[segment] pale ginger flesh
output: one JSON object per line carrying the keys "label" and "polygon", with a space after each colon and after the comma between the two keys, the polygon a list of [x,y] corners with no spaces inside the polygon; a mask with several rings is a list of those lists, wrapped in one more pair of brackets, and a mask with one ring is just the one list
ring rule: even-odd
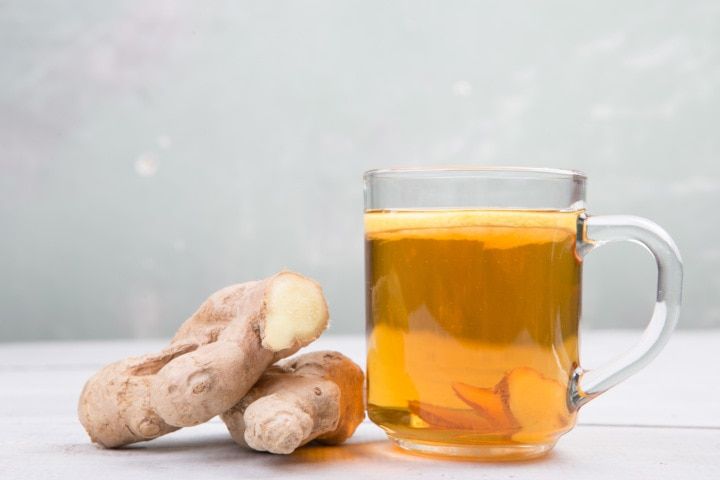
{"label": "pale ginger flesh", "polygon": [[287,455],[304,444],[314,440],[329,444],[338,444],[350,437],[364,418],[364,405],[363,394],[364,376],[362,370],[352,361],[338,352],[322,351],[300,355],[284,361],[266,371],[257,383],[241,401],[221,417],[226,424],[231,435],[238,444],[257,450]]}
{"label": "pale ginger flesh", "polygon": [[290,355],[319,336],[327,326],[328,310],[321,288],[316,282],[293,272],[283,271],[267,279],[230,286],[211,295],[191,317],[183,323],[167,348],[160,353],[130,358],[108,365],[87,381],[80,398],[78,412],[80,420],[93,442],[109,448],[158,437],[184,426],[195,425],[223,412],[238,402],[268,367],[276,361]]}

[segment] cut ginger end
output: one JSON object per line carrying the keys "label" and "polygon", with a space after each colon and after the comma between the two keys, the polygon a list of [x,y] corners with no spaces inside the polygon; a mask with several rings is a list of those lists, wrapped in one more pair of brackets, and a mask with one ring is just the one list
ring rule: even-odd
{"label": "cut ginger end", "polygon": [[408,405],[411,412],[433,427],[440,428],[462,430],[468,430],[474,433],[495,434],[506,434],[507,432],[498,431],[497,426],[493,424],[480,414],[474,410],[468,409],[459,409],[444,407],[418,401],[410,401]]}
{"label": "cut ginger end", "polygon": [[517,428],[517,423],[509,411],[505,401],[500,393],[493,389],[478,387],[461,383],[454,383],[452,387],[456,394],[460,399],[471,407],[479,414],[485,418],[498,429],[503,430],[511,430]]}
{"label": "cut ginger end", "polygon": [[267,301],[267,312],[262,343],[264,347],[274,351],[278,351],[314,340],[327,327],[329,315],[327,306],[320,286],[314,281],[294,273],[285,271],[275,276]]}
{"label": "cut ginger end", "polygon": [[527,367],[519,367],[508,372],[502,381],[497,385],[496,390],[507,400],[510,411],[520,427],[519,431],[512,436],[513,440],[524,442],[540,441],[543,437],[562,430],[567,427],[570,420],[570,413],[567,406],[567,389],[557,381],[546,378],[534,369]]}

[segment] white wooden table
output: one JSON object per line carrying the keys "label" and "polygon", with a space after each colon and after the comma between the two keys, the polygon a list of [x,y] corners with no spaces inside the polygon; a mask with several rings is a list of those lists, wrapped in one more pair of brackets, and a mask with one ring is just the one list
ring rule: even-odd
{"label": "white wooden table", "polygon": [[[91,444],[76,418],[76,401],[84,381],[102,365],[126,356],[158,350],[163,342],[138,341],[0,344],[0,479],[90,478],[95,479],[210,478],[214,479],[321,478],[418,478],[599,479],[720,479],[720,331],[678,332],[660,357],[646,370],[586,406],[580,414],[578,426],[559,441],[555,451],[544,459],[521,463],[493,464],[463,461],[444,461],[406,454],[392,446],[377,427],[366,420],[347,444],[340,447],[308,446],[287,457],[246,451],[234,445],[219,420],[120,450],[104,450]],[[634,342],[639,332],[588,332],[583,338],[583,358],[586,366],[595,365]],[[324,336],[309,349],[338,348],[359,362],[364,362],[364,339],[360,336]]]}

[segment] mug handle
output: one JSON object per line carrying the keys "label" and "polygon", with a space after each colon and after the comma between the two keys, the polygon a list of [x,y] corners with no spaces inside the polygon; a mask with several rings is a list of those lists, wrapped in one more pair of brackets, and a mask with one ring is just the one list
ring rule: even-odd
{"label": "mug handle", "polygon": [[582,258],[596,248],[611,242],[627,241],[639,244],[647,248],[654,257],[657,265],[657,290],[655,307],[651,318],[638,343],[628,351],[609,363],[596,369],[586,371],[579,367],[575,371],[570,386],[569,399],[571,406],[577,409],[592,399],[636,373],[658,355],[667,342],[678,320],[681,301],[683,268],[679,251],[670,236],[658,225],[644,218],[625,215],[587,216],[582,215],[579,220],[578,231],[578,252]]}

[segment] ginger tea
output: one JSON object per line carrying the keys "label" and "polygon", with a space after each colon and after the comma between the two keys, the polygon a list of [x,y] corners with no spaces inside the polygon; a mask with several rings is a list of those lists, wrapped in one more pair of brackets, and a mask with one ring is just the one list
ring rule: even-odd
{"label": "ginger tea", "polygon": [[366,239],[368,372],[368,413],[393,439],[428,443],[468,445],[552,444],[574,425],[575,413],[568,408],[567,385],[578,363],[577,335],[580,305],[581,261],[576,251],[577,221],[582,212],[499,210],[372,211],[365,214]]}

